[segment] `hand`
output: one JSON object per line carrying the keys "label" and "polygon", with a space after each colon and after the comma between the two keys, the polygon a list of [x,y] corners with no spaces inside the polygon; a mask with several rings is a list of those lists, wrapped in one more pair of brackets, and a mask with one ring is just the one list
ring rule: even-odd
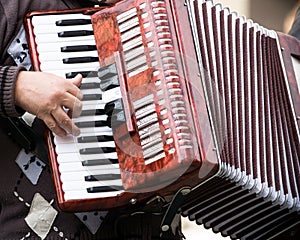
{"label": "hand", "polygon": [[30,113],[35,115],[39,118],[42,119],[51,131],[60,136],[65,136],[68,132],[76,135],[80,135],[80,130],[72,121],[69,115],[72,114],[77,117],[80,113],[82,108],[81,98],[82,100],[82,93],[78,87],[82,80],[82,75],[77,75],[73,80],[68,80],[50,73],[40,72],[21,71],[17,77],[15,91],[15,104]]}

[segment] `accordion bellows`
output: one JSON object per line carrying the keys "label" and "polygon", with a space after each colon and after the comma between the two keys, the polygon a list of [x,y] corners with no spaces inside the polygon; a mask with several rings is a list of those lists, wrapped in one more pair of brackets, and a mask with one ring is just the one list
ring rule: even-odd
{"label": "accordion bellows", "polygon": [[[211,118],[212,128],[215,134],[218,151],[221,162],[219,174],[197,188],[190,199],[182,208],[183,214],[196,222],[234,239],[268,239],[299,223],[299,194],[300,190],[299,151],[299,130],[294,110],[294,103],[288,83],[281,52],[289,50],[281,48],[277,33],[266,29],[226,9],[222,9],[220,4],[215,5],[210,1],[189,1],[189,7],[191,15],[191,21],[194,27],[194,35],[207,102]],[[299,55],[300,45],[296,41],[296,48]]]}

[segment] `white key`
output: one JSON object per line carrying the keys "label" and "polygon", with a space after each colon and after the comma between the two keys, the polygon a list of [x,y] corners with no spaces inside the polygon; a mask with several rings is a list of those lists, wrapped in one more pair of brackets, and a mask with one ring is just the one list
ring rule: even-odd
{"label": "white key", "polygon": [[107,115],[94,115],[92,116],[81,116],[77,118],[75,118],[74,117],[73,122],[76,123],[91,121],[106,121],[107,119]]}
{"label": "white key", "polygon": [[91,106],[97,105],[101,106],[99,105],[103,104],[103,101],[101,100],[90,100],[88,101],[82,101],[83,104],[88,106],[89,105],[93,105]]}
{"label": "white key", "polygon": [[57,51],[59,52],[39,52],[39,59],[41,62],[54,61],[60,61],[63,59],[68,58],[87,57],[98,57],[98,55],[97,51],[78,52],[63,52]]}
{"label": "white key", "polygon": [[60,177],[62,182],[76,181],[77,180],[83,179],[87,176],[94,175],[113,174],[120,174],[120,169],[116,168],[110,169],[94,169],[92,170],[85,168],[80,171],[71,171],[73,170],[66,171],[64,172],[60,171],[61,177]]}
{"label": "white key", "polygon": [[50,24],[48,25],[35,25],[34,28],[34,33],[37,34],[41,35],[42,34],[50,34],[52,33],[57,34],[58,32],[69,31],[83,30],[87,30],[92,31],[93,29],[92,24],[81,25],[63,26],[57,26],[54,24]]}
{"label": "white key", "polygon": [[112,185],[118,186],[122,186],[122,180],[120,179],[116,180],[102,181],[97,181],[89,182],[82,180],[84,181],[68,181],[63,183],[62,186],[63,191],[74,191],[86,189],[91,187],[95,187],[103,185],[110,186],[114,186]]}
{"label": "white key", "polygon": [[102,96],[103,101],[107,103],[114,101],[118,99],[122,98],[122,95],[120,87],[116,87],[111,89],[110,89],[104,92]]}
{"label": "white key", "polygon": [[78,173],[80,172],[84,172],[85,176],[94,175],[101,171],[102,174],[109,173],[119,174],[120,172],[119,164],[109,164],[105,165],[87,166],[83,166],[81,162],[71,162],[67,163],[66,162],[62,163],[59,163],[59,171],[62,173],[70,172],[74,172]]}
{"label": "white key", "polygon": [[68,163],[76,161],[81,162],[85,161],[86,160],[90,160],[109,159],[117,159],[117,154],[116,152],[101,154],[82,155],[81,156],[78,152],[74,152],[72,153],[62,153],[57,156],[57,162],[60,163]]}
{"label": "white key", "polygon": [[42,62],[40,65],[40,67],[41,71],[60,70],[65,70],[65,72],[77,71],[81,71],[83,69],[88,69],[91,71],[97,71],[95,70],[99,69],[99,62],[78,63],[72,64],[64,64],[62,60],[58,61],[50,61]]}
{"label": "white key", "polygon": [[[81,91],[83,95],[88,94],[100,94],[103,92],[99,89],[101,88],[97,89],[81,89]],[[104,101],[103,103],[105,103]]]}
{"label": "white key", "polygon": [[111,128],[107,126],[103,127],[96,127],[82,128],[80,129],[82,134],[91,133],[97,134],[101,134],[101,132],[106,132],[111,131]]}
{"label": "white key", "polygon": [[[92,69],[89,67],[82,67],[78,69],[70,69],[66,70],[60,69],[44,70],[44,72],[46,72],[54,74],[58,76],[60,76],[64,78],[66,78],[66,74],[69,73],[74,72],[78,73],[77,72],[81,73],[79,72],[91,72],[92,75],[93,71],[97,71],[97,69]],[[88,76],[87,78],[89,78]]]}
{"label": "white key", "polygon": [[86,143],[78,143],[72,144],[68,143],[64,143],[57,145],[56,146],[56,154],[65,153],[79,152],[80,149],[89,148],[97,148],[106,147],[110,147],[114,148],[115,147],[115,143],[112,141],[108,142],[104,142]]}
{"label": "white key", "polygon": [[91,19],[91,16],[82,14],[83,13],[73,13],[71,14],[51,14],[47,15],[33,16],[32,21],[32,23],[34,26],[39,25],[55,25],[56,21],[68,19]]}
{"label": "white key", "polygon": [[67,134],[67,135],[63,137],[55,135],[54,136],[54,144],[56,145],[60,144],[75,143],[77,142],[77,137],[75,137],[75,136],[71,134]]}
{"label": "white key", "polygon": [[85,100],[82,107],[82,110],[89,110],[104,109],[105,107],[105,103],[103,102],[96,105],[92,104],[88,104],[87,100],[86,102]]}
{"label": "white key", "polygon": [[37,45],[41,43],[53,43],[58,42],[63,43],[63,42],[65,43],[77,41],[83,41],[94,40],[94,36],[92,35],[83,36],[67,37],[59,37],[57,33],[56,34],[52,33],[54,34],[44,34],[36,36],[35,41],[37,44]]}
{"label": "white key", "polygon": [[66,134],[68,135],[63,137],[55,135],[54,138],[54,143],[57,144],[68,144],[66,143],[72,144],[79,142],[76,140],[80,137],[84,137],[88,136],[90,137],[95,136],[95,137],[99,135],[107,136],[111,136],[113,135],[112,131],[108,131],[106,132],[100,132],[102,133],[97,135],[95,134],[82,133],[78,136],[75,136],[71,134]]}
{"label": "white key", "polygon": [[90,39],[85,41],[80,41],[66,42],[68,43],[64,42],[40,43],[37,46],[37,50],[39,53],[56,52],[61,52],[61,47],[71,46],[84,45],[95,45],[95,41],[94,39]]}
{"label": "white key", "polygon": [[64,196],[65,200],[72,200],[89,199],[100,198],[113,197],[119,195],[124,192],[124,190],[107,192],[106,192],[88,193],[86,190],[80,190],[76,191],[65,191]]}
{"label": "white key", "polygon": [[92,77],[90,78],[84,78],[82,79],[82,83],[100,83],[101,80],[97,77]]}

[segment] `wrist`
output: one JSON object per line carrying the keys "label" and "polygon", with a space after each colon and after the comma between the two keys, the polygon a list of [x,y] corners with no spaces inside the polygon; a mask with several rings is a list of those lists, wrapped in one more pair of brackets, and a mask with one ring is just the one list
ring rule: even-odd
{"label": "wrist", "polygon": [[15,90],[17,77],[20,71],[26,70],[22,67],[10,66],[3,66],[5,67],[0,67],[0,81],[1,79],[0,90],[1,93],[0,98],[0,115],[9,116],[13,116],[11,117],[23,115],[24,111],[15,105]]}

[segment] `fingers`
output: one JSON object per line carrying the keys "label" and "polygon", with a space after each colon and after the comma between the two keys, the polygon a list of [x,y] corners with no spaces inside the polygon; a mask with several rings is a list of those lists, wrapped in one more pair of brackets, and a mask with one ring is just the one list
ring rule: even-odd
{"label": "fingers", "polygon": [[67,134],[66,130],[65,130],[58,125],[54,118],[50,115],[46,119],[42,119],[46,125],[49,129],[51,131],[55,134],[61,137],[63,137],[67,135]]}
{"label": "fingers", "polygon": [[67,90],[68,92],[80,100],[82,100],[83,97],[81,92],[79,88],[80,85],[82,80],[82,76],[83,75],[79,74],[77,75],[71,80],[72,84],[70,84],[68,89]]}
{"label": "fingers", "polygon": [[[80,134],[80,129],[72,122],[71,118],[80,116],[82,108],[82,104],[81,100],[83,96],[79,88],[82,80],[82,76],[83,75],[79,74],[71,80],[72,82],[67,90],[64,97],[60,100],[59,107],[57,107],[51,111],[51,117],[48,118],[51,123],[52,131],[60,136],[64,136],[69,132],[76,136]],[[69,111],[72,115],[67,114]],[[64,110],[66,107],[67,111]]]}
{"label": "fingers", "polygon": [[82,75],[81,74],[77,74],[72,80],[73,84],[77,86],[78,87],[80,87],[80,85],[82,81]]}
{"label": "fingers", "polygon": [[[82,108],[82,104],[81,100],[82,98],[82,94],[78,86],[80,86],[82,79],[82,77],[79,73],[75,78],[74,77],[70,83],[69,79],[64,86],[59,90],[65,89],[63,94],[59,94],[56,98],[51,101],[47,108],[41,109],[38,117],[42,119],[51,131],[60,136],[64,136],[68,133],[71,133],[76,136],[80,134],[80,129],[73,123],[71,118],[80,116]],[[68,114],[69,111],[72,115]]]}
{"label": "fingers", "polygon": [[66,97],[65,98],[62,102],[61,105],[69,110],[72,115],[68,115],[71,117],[79,117],[82,110],[82,102],[76,97],[68,93],[66,93]]}
{"label": "fingers", "polygon": [[80,133],[80,129],[75,125],[71,119],[67,114],[62,108],[56,108],[51,114],[58,124],[59,127],[63,129],[67,132],[71,133],[76,136],[78,136]]}
{"label": "fingers", "polygon": [[59,104],[64,107],[67,108],[72,115],[73,117],[77,117],[80,115],[82,108],[82,102],[79,100],[82,100],[83,96],[82,93],[79,88],[80,85],[82,80],[82,75],[80,74],[78,74],[71,80],[72,82],[65,93],[64,96],[62,96],[60,100],[61,101]]}
{"label": "fingers", "polygon": [[46,125],[49,129],[50,130],[57,135],[62,137],[65,136],[66,136],[67,132],[63,128],[59,126],[56,120],[52,115],[51,113],[41,112],[40,112],[38,116],[41,120],[43,120]]}
{"label": "fingers", "polygon": [[41,113],[38,117],[42,119],[50,130],[59,136],[66,136],[67,133],[71,133],[77,137],[80,133],[80,129],[73,123],[71,119],[64,110],[60,107],[57,107],[54,109],[49,113]]}

